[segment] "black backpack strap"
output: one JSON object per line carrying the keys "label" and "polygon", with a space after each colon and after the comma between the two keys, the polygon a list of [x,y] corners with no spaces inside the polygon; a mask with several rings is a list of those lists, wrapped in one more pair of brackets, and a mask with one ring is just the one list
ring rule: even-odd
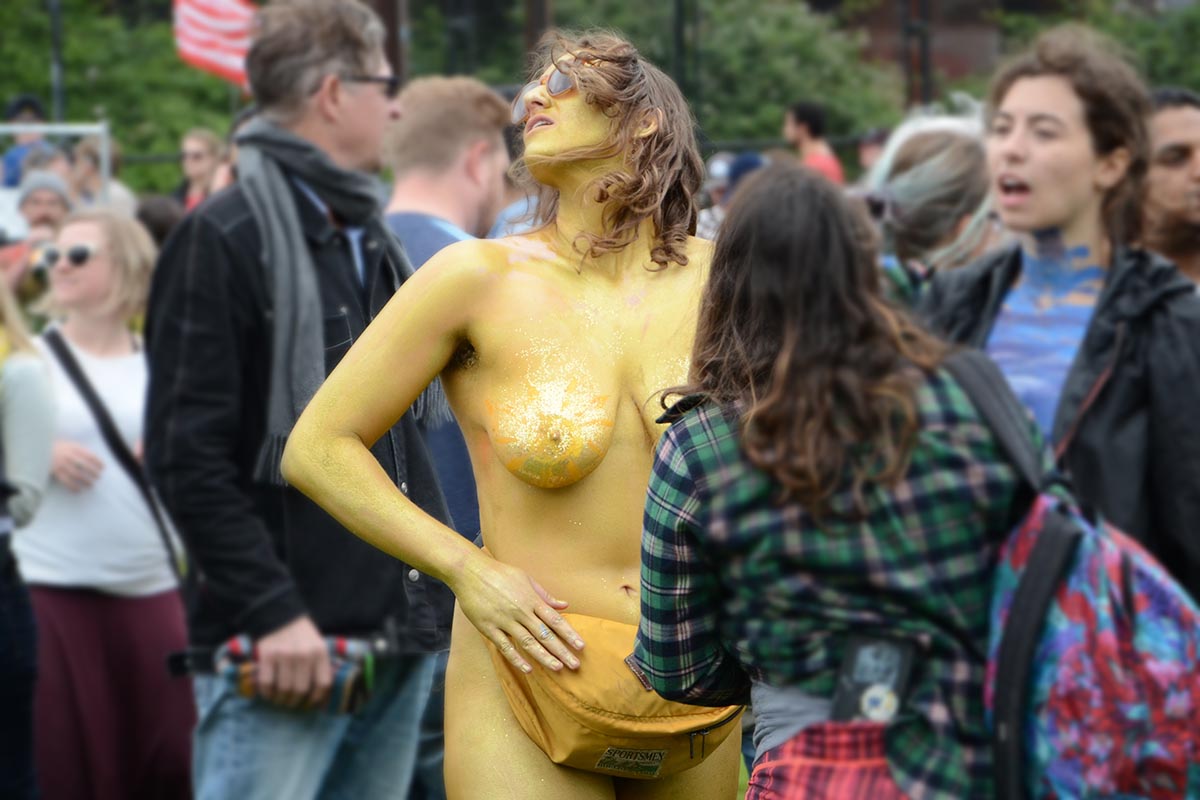
{"label": "black backpack strap", "polygon": [[57,359],[85,402],[92,414],[109,449],[138,489],[150,510],[167,553],[172,572],[183,588],[185,567],[179,558],[161,507],[154,496],[143,469],[123,439],[103,402],[96,392],[59,332],[55,328],[43,332],[43,339]]}
{"label": "black backpack strap", "polygon": [[[1047,515],[1012,600],[1005,628],[997,651],[994,696],[994,737],[992,743],[996,800],[1022,800],[1027,796],[1023,782],[1025,774],[1024,728],[1034,654],[1054,595],[1071,565],[1082,533],[1067,514],[1053,509]],[[1025,483],[1037,493],[1043,486],[1042,460],[1030,435],[1028,414],[993,361],[978,350],[962,350],[950,356],[944,363],[991,430]]]}
{"label": "black backpack strap", "polygon": [[1036,492],[1041,490],[1044,480],[1041,457],[1029,433],[1029,414],[1013,392],[1007,380],[988,356],[979,350],[965,349],[954,353],[945,361],[944,365],[967,395],[998,441],[1001,447],[1026,484]]}
{"label": "black backpack strap", "polygon": [[672,424],[681,419],[690,411],[704,402],[708,398],[703,394],[692,394],[683,397],[671,405],[665,408],[664,412],[654,421],[659,424]]}
{"label": "black backpack strap", "polygon": [[1025,762],[1024,735],[1034,654],[1041,638],[1046,615],[1060,584],[1070,567],[1082,534],[1070,517],[1057,510],[1049,510],[1021,579],[1014,593],[1003,635],[997,650],[993,708],[994,722],[993,754],[996,800],[1021,800],[1027,796],[1024,790]]}

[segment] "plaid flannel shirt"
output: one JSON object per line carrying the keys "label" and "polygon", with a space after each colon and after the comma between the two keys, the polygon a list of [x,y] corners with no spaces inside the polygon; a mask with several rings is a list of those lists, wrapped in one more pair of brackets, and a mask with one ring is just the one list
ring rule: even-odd
{"label": "plaid flannel shirt", "polygon": [[778,483],[749,463],[739,444],[739,416],[708,401],[677,414],[658,444],[645,509],[642,554],[641,622],[634,655],[656,690],[667,698],[706,706],[748,701],[751,679],[775,686],[794,686],[818,696],[831,697],[847,636],[855,634],[902,636],[918,646],[906,700],[886,731],[888,761],[895,780],[912,799],[986,797],[992,794],[990,753],[983,698],[991,584],[998,548],[1014,522],[1018,480],[988,428],[957,383],[943,369],[928,378],[918,390],[919,435],[905,477],[891,488],[869,482],[862,489],[866,515],[856,517],[849,488],[838,489],[820,525],[798,503],[777,504]]}

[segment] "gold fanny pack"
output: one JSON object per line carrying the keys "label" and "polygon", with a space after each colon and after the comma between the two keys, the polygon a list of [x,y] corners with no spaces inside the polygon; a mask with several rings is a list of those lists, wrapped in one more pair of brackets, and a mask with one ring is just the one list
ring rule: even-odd
{"label": "gold fanny pack", "polygon": [[552,671],[535,664],[531,674],[523,673],[506,660],[489,641],[488,645],[505,695],[523,730],[554,763],[618,777],[652,779],[666,776],[697,766],[736,729],[743,706],[712,708],[667,701],[654,692],[626,658],[633,652],[637,626],[588,616],[567,614],[563,615],[586,643],[579,670]]}

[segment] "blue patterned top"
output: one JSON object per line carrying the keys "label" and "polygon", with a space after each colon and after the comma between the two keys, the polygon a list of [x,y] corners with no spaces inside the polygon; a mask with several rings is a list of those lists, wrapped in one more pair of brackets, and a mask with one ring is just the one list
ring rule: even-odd
{"label": "blue patterned top", "polygon": [[1046,439],[1051,441],[1055,415],[1066,378],[1086,331],[1106,277],[1106,269],[1094,264],[1089,250],[1085,246],[1068,251],[1039,247],[1039,254],[1023,250],[1021,276],[1005,299],[985,349],[1005,375],[1019,398],[1032,412]]}

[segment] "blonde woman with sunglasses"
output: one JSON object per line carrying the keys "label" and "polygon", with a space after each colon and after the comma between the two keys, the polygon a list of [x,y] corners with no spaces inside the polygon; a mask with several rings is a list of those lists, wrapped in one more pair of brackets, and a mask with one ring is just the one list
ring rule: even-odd
{"label": "blonde woman with sunglasses", "polygon": [[[282,465],[286,477],[363,539],[450,585],[458,599],[447,677],[445,776],[451,798],[731,798],[736,790],[739,733],[695,748],[697,766],[658,779],[660,753],[612,748],[585,764],[563,767],[558,730],[539,740],[533,711],[519,698],[555,673],[565,683],[598,681],[609,665],[627,677],[630,696],[654,698],[620,662],[631,650],[639,615],[639,555],[643,501],[660,426],[655,393],[686,378],[698,306],[710,259],[710,245],[694,238],[695,194],[704,176],[687,107],[677,87],[624,41],[603,34],[548,41],[530,82],[514,101],[513,122],[523,129],[525,156],[518,168],[538,183],[540,226],[521,236],[459,243],[441,251],[405,284],[318,392],[292,432]],[[482,550],[422,513],[378,468],[367,449],[439,377],[467,442],[479,493]],[[618,631],[616,652],[603,645],[605,629]]]}
{"label": "blonde woman with sunglasses", "polygon": [[49,291],[42,308],[56,321],[36,341],[50,369],[56,402],[51,478],[42,507],[31,523],[18,532],[13,546],[31,593],[38,630],[38,681],[35,696],[35,755],[42,798],[186,797],[190,792],[190,737],[195,718],[189,682],[167,676],[165,656],[186,647],[186,628],[176,578],[151,509],[106,442],[102,429],[54,344],[64,349],[99,399],[128,449],[139,459],[148,370],[139,339],[130,331],[130,321],[143,310],[156,251],[147,231],[138,222],[110,210],[91,210],[68,217],[48,253]]}

